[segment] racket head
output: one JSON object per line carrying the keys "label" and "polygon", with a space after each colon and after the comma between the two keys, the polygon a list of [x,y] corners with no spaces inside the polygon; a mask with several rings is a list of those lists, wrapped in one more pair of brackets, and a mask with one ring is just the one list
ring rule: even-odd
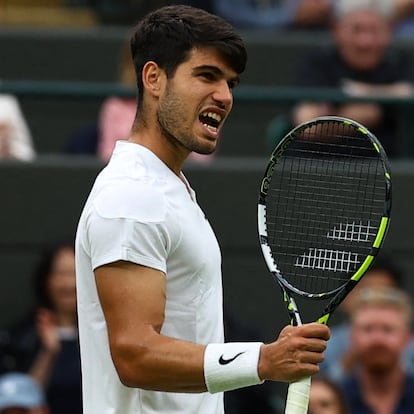
{"label": "racket head", "polygon": [[384,240],[389,223],[391,208],[391,177],[388,159],[384,150],[378,139],[362,125],[347,118],[328,116],[314,119],[295,128],[284,137],[272,153],[261,183],[258,207],[258,222],[259,238],[265,260],[270,271],[285,290],[310,299],[324,299],[336,296],[330,307],[336,306],[368,270]]}

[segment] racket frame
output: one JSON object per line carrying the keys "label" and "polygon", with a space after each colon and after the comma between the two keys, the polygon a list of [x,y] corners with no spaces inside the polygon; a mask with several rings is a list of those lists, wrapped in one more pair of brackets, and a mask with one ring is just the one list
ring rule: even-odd
{"label": "racket frame", "polygon": [[[288,133],[278,144],[271,155],[263,177],[261,181],[258,205],[258,225],[259,239],[263,255],[268,268],[274,280],[278,283],[282,290],[283,298],[293,325],[302,325],[300,313],[292,294],[311,299],[320,300],[332,298],[316,321],[326,324],[333,312],[369,269],[373,263],[378,252],[386,236],[390,221],[391,201],[391,193],[392,189],[389,162],[382,146],[378,139],[362,125],[355,121],[346,118],[335,116],[325,116],[313,119],[298,126]],[[384,171],[385,189],[384,211],[376,237],[368,255],[359,267],[344,285],[325,293],[310,293],[299,290],[285,279],[274,261],[268,241],[268,236],[266,222],[266,197],[275,167],[284,153],[296,136],[306,129],[324,122],[338,122],[356,127],[360,132],[368,137],[380,157]]]}

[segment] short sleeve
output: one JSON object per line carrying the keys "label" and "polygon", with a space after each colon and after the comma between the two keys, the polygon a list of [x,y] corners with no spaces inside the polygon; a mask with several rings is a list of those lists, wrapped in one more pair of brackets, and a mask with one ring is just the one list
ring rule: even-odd
{"label": "short sleeve", "polygon": [[131,180],[123,183],[117,182],[116,186],[107,186],[100,192],[92,203],[86,222],[86,231],[91,257],[93,269],[106,264],[121,260],[128,261],[145,266],[151,267],[166,273],[166,259],[170,246],[170,240],[166,222],[167,210],[164,196],[148,184]]}

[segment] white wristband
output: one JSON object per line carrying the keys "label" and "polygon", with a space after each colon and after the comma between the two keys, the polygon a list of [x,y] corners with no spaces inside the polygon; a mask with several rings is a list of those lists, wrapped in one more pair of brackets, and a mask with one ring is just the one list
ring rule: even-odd
{"label": "white wristband", "polygon": [[207,388],[210,393],[222,392],[263,383],[258,374],[258,364],[262,342],[243,342],[239,343],[208,344],[204,354],[204,375]]}

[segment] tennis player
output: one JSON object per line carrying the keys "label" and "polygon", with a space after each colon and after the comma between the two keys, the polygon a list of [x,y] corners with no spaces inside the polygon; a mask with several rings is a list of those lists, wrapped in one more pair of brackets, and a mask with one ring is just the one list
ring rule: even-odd
{"label": "tennis player", "polygon": [[265,380],[290,381],[317,373],[329,335],[329,328],[319,324],[310,324],[299,327],[286,327],[274,343],[223,343],[221,256],[216,238],[196,200],[195,193],[181,171],[184,161],[190,153],[209,154],[215,150],[223,124],[233,105],[232,89],[238,84],[246,63],[246,50],[240,37],[223,19],[198,9],[183,5],[164,7],[149,14],[138,24],[131,40],[131,48],[138,81],[138,112],[128,141],[118,141],[108,165],[99,175],[84,208],[77,231],[76,253],[78,304],[83,382],[84,414],[137,414],[142,413],[223,414],[223,391],[261,383]]}

